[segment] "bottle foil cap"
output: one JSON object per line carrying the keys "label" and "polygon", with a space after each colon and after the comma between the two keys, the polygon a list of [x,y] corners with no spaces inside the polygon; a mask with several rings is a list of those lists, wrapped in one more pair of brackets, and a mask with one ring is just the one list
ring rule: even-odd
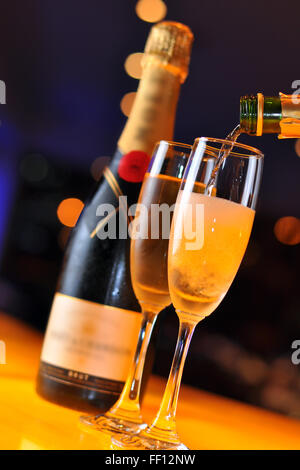
{"label": "bottle foil cap", "polygon": [[181,23],[169,21],[164,21],[153,26],[150,32],[145,48],[145,52],[142,64],[143,65],[151,58],[158,60],[162,65],[166,66],[172,71],[179,74],[183,83],[186,78],[188,73],[188,68],[190,60],[191,50],[194,36],[189,27]]}

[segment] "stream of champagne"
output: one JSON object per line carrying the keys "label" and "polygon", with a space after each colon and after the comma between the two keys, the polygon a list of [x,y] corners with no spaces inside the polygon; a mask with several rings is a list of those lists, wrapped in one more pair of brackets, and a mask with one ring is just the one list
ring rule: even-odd
{"label": "stream of champagne", "polygon": [[219,151],[218,157],[217,157],[215,165],[205,189],[204,194],[211,196],[213,188],[214,188],[219,170],[221,166],[232,150],[234,146],[237,139],[242,132],[240,126],[241,125],[237,125],[227,136],[224,143]]}

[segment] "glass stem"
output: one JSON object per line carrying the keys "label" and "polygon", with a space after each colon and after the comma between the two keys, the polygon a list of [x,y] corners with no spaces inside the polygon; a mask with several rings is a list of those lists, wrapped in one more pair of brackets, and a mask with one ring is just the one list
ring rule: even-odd
{"label": "glass stem", "polygon": [[178,437],[176,431],[176,414],[180,385],[185,361],[193,333],[197,322],[195,323],[180,319],[180,323],[178,337],[174,356],[168,380],[159,410],[151,426],[146,430],[142,434],[152,438],[172,442],[178,442]]}
{"label": "glass stem", "polygon": [[145,360],[146,354],[153,329],[157,316],[159,312],[154,312],[149,309],[143,309],[142,313],[143,317],[138,339],[137,345],[132,364],[122,392],[119,398],[115,404],[106,414],[108,416],[126,420],[137,423],[143,423],[140,408],[140,395],[141,381]]}

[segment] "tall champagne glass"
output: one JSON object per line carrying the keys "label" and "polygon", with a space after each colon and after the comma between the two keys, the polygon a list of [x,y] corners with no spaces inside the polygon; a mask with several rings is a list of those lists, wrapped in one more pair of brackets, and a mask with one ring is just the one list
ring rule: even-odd
{"label": "tall champagne glass", "polygon": [[168,286],[167,271],[167,257],[171,218],[183,174],[191,149],[191,145],[162,141],[155,147],[151,161],[142,186],[136,210],[136,215],[131,227],[131,248],[130,253],[131,273],[133,289],[142,309],[142,320],[136,349],[130,370],[122,392],[118,400],[109,411],[101,415],[81,417],[81,422],[90,427],[108,433],[137,433],[147,426],[142,419],[140,408],[140,389],[145,357],[154,324],[159,313],[171,303]]}
{"label": "tall champagne glass", "polygon": [[183,369],[190,342],[196,325],[215,310],[226,294],[236,274],[246,249],[252,227],[263,164],[263,155],[255,148],[232,142],[231,151],[222,163],[214,177],[214,186],[207,192],[207,187],[212,181],[211,177],[218,161],[219,150],[227,143],[221,139],[207,138],[199,138],[195,142],[182,181],[177,199],[170,237],[168,256],[168,277],[171,299],[178,315],[180,324],[177,344],[169,377],[159,411],[151,425],[143,430],[138,436],[128,436],[122,439],[114,438],[113,445],[118,448],[151,449],[161,450],[172,449],[188,449],[181,441],[176,431],[176,413],[178,397]]}

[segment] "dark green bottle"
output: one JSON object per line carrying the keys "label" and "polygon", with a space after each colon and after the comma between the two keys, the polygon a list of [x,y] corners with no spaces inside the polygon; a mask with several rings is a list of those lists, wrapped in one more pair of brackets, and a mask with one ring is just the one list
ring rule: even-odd
{"label": "dark green bottle", "polygon": [[287,95],[280,93],[279,96],[266,96],[259,93],[256,95],[245,95],[240,98],[240,125],[241,131],[250,135],[255,135],[259,136],[266,133],[277,133],[279,138],[300,138],[300,95]]}

